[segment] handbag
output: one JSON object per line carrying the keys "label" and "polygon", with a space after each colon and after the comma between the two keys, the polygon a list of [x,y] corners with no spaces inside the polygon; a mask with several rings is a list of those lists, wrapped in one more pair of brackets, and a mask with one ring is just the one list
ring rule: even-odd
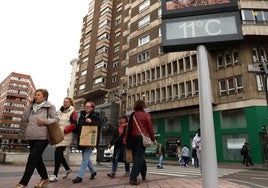
{"label": "handbag", "polygon": [[[54,145],[59,143],[64,140],[64,136],[63,132],[58,124],[59,123],[53,123],[49,125],[47,125],[47,138],[48,140],[50,145]],[[48,118],[48,114],[49,108],[47,108],[47,120]]]}
{"label": "handbag", "polygon": [[132,163],[133,161],[133,157],[132,150],[128,149],[126,149],[126,163]]}
{"label": "handbag", "polygon": [[96,147],[97,145],[98,126],[82,126],[80,137],[79,144],[79,146],[86,147]]}
{"label": "handbag", "polygon": [[153,142],[152,141],[150,137],[145,135],[141,130],[141,129],[135,117],[135,115],[133,118],[141,134],[143,140],[143,144],[146,148],[147,147],[151,146]]}

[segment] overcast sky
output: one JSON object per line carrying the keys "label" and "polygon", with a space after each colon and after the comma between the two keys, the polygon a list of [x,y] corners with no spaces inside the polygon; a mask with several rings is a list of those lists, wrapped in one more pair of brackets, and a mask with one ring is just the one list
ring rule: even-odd
{"label": "overcast sky", "polygon": [[15,72],[30,75],[35,83],[36,88],[47,88],[49,92],[49,100],[59,109],[67,92],[70,82],[70,78],[71,68],[70,61],[78,56],[79,45],[80,41],[83,18],[87,13],[88,5],[91,0],[0,0],[0,83],[12,72]]}

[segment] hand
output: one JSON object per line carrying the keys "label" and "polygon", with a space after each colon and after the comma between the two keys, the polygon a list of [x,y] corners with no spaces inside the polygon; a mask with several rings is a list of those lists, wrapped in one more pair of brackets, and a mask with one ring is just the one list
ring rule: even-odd
{"label": "hand", "polygon": [[154,144],[157,145],[157,140],[154,140]]}
{"label": "hand", "polygon": [[92,122],[90,118],[86,118],[86,122],[89,123],[91,123]]}
{"label": "hand", "polygon": [[38,125],[40,126],[45,125],[46,121],[47,120],[42,119],[38,119],[37,122]]}

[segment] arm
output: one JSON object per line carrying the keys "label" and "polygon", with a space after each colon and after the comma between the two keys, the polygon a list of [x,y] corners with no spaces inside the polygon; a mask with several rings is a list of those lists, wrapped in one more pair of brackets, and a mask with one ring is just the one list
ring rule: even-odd
{"label": "arm", "polygon": [[71,124],[67,127],[64,129],[64,134],[67,134],[73,131],[74,131],[75,127],[76,129],[77,121],[77,114],[74,110],[70,116],[70,122]]}

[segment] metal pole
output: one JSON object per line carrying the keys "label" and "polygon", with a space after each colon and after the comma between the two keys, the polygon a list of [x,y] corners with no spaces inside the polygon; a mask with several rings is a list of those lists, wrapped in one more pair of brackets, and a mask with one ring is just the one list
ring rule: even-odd
{"label": "metal pole", "polygon": [[215,136],[213,118],[212,102],[210,80],[209,68],[208,64],[207,51],[205,46],[199,45],[197,48],[198,71],[199,75],[199,95],[200,117],[201,143],[201,163],[203,183],[203,188],[218,188],[218,172],[216,156]]}

